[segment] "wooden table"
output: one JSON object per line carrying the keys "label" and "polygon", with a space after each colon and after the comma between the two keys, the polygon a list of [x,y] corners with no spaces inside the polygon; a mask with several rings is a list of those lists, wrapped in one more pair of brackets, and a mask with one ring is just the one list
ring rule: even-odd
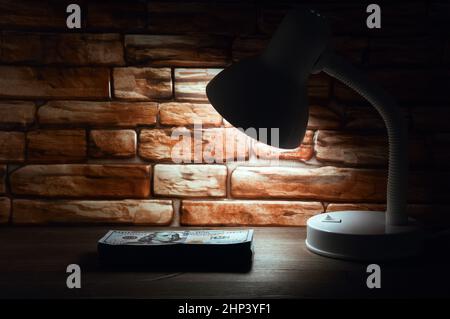
{"label": "wooden table", "polygon": [[[304,241],[305,235],[305,228],[255,228],[255,250],[253,267],[249,273],[156,272],[144,271],[104,271],[97,265],[96,242],[109,229],[147,229],[142,227],[4,227],[0,229],[0,298],[30,297],[35,298],[77,298],[81,297],[106,298],[112,297],[132,298],[297,298],[334,297],[338,298],[369,297],[417,297],[450,296],[450,261],[433,251],[419,258],[380,265],[382,270],[382,289],[368,289],[366,285],[366,271],[367,263],[359,263],[330,259],[313,254],[306,249]],[[80,265],[82,272],[82,289],[67,289],[66,284],[66,266],[74,263]]]}

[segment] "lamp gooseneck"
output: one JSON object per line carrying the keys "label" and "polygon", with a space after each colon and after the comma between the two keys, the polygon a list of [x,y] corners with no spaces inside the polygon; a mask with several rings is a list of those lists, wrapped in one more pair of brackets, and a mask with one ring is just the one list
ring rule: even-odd
{"label": "lamp gooseneck", "polygon": [[322,71],[342,82],[357,92],[372,104],[382,117],[387,128],[389,144],[389,154],[387,198],[386,225],[398,226],[407,224],[408,220],[406,212],[408,168],[408,154],[407,125],[400,109],[391,97],[383,90],[375,84],[371,82],[350,64],[332,52],[326,52],[318,63],[322,67]]}

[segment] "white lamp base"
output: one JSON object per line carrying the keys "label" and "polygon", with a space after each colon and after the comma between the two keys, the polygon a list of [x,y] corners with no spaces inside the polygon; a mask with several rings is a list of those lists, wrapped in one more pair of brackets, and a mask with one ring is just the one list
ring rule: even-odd
{"label": "white lamp base", "polygon": [[423,233],[417,225],[411,220],[408,225],[402,226],[386,226],[384,212],[366,211],[341,211],[316,215],[308,219],[307,224],[307,233],[306,244],[307,248],[313,252],[324,256],[343,259],[372,261],[404,258],[420,254],[423,248]]}

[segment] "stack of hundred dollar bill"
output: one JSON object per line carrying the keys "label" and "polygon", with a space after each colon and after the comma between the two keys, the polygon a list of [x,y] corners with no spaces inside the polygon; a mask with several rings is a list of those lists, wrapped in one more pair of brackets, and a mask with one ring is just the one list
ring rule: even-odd
{"label": "stack of hundred dollar bill", "polygon": [[149,269],[168,270],[197,270],[226,270],[247,271],[251,269],[253,253],[252,245],[253,229],[244,229],[242,230],[180,230],[146,231],[111,230],[98,241],[98,251],[101,264],[105,266],[144,266]]}

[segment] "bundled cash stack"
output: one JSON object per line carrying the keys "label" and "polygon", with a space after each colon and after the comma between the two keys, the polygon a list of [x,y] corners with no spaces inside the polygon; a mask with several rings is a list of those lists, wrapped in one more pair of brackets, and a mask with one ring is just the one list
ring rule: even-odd
{"label": "bundled cash stack", "polygon": [[248,230],[201,230],[159,231],[130,231],[110,230],[98,243],[98,251],[101,264],[105,266],[123,267],[128,266],[143,266],[148,269],[169,270],[226,270],[247,271],[251,269],[253,254],[252,244],[253,230]]}

